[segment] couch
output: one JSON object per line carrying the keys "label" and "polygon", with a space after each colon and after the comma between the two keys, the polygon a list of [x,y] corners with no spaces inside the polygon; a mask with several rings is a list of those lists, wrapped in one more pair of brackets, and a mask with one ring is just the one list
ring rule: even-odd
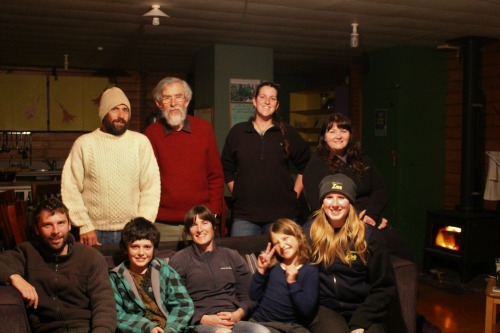
{"label": "couch", "polygon": [[[418,271],[415,263],[396,257],[391,257],[396,277],[398,295],[390,305],[387,323],[388,332],[397,333],[416,333],[416,299]],[[24,308],[24,304],[20,293],[11,286],[0,286],[0,321],[1,325],[0,332],[19,333],[30,333],[26,312]],[[255,254],[266,248],[267,242],[267,236],[249,236],[245,237],[231,237],[215,239],[218,245],[236,249],[245,259],[251,268],[255,268]],[[124,258],[117,245],[103,245],[98,248],[105,258],[110,268],[119,264]],[[173,253],[185,246],[183,242],[162,242],[156,252],[157,257],[170,258]]]}

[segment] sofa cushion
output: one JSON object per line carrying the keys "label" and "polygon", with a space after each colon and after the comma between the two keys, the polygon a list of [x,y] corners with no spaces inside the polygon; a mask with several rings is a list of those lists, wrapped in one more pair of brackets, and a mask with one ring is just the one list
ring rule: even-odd
{"label": "sofa cushion", "polygon": [[257,255],[254,253],[249,253],[251,254],[246,254],[243,256],[248,266],[251,273],[254,274],[257,269]]}
{"label": "sofa cushion", "polygon": [[11,286],[0,286],[0,312],[3,319],[1,325],[0,332],[19,333],[29,333],[30,329],[25,308],[23,299],[18,290]]}
{"label": "sofa cushion", "polygon": [[[265,235],[260,235],[256,236],[215,238],[216,245],[229,248],[236,249],[246,260],[245,255],[254,253],[258,253],[266,248],[268,241],[268,237]],[[103,245],[94,247],[104,256],[110,270],[120,264],[125,259],[125,255],[121,250],[118,244],[114,244],[110,245]],[[160,242],[158,247],[155,251],[155,256],[165,259],[171,257],[175,252],[184,248],[190,245],[190,242],[186,243],[182,241],[171,241],[169,242]],[[255,268],[256,262],[255,260],[253,267]]]}

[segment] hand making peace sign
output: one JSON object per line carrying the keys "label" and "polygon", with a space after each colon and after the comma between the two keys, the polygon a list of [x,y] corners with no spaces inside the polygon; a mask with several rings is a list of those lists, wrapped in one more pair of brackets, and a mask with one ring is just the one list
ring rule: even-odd
{"label": "hand making peace sign", "polygon": [[275,250],[275,246],[272,246],[271,243],[268,243],[266,250],[261,252],[259,256],[258,255],[257,266],[257,270],[258,270],[260,274],[264,274],[266,270],[270,267]]}

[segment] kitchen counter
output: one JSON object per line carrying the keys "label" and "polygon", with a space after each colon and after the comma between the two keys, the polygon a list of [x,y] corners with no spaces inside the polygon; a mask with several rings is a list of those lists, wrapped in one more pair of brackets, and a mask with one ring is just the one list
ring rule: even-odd
{"label": "kitchen counter", "polygon": [[17,172],[16,176],[15,178],[16,182],[23,181],[51,181],[60,180],[62,170],[54,170],[38,169],[36,170],[28,170]]}
{"label": "kitchen counter", "polygon": [[60,181],[56,180],[52,180],[44,181],[36,180],[38,181],[24,181],[4,182],[0,182],[0,192],[8,190],[14,190],[17,198],[27,201],[31,201],[31,194],[32,184],[51,184],[53,183],[60,184]]}

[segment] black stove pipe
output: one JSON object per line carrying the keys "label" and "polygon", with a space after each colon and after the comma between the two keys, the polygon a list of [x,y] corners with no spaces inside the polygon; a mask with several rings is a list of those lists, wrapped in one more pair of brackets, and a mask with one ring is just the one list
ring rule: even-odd
{"label": "black stove pipe", "polygon": [[461,191],[460,204],[456,209],[466,212],[475,212],[483,209],[484,173],[484,159],[485,149],[484,145],[485,119],[485,98],[482,90],[481,73],[481,54],[480,50],[481,46],[484,42],[484,38],[474,37],[468,37],[459,40],[461,52],[463,56],[463,97],[462,130],[461,173]]}

